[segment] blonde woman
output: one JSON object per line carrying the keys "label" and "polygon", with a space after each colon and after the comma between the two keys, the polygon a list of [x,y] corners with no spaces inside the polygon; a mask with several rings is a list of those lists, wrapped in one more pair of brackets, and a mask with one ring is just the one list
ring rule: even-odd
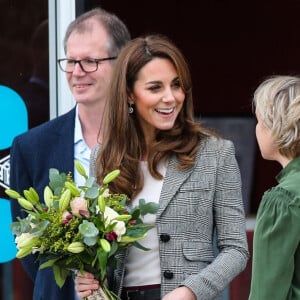
{"label": "blonde woman", "polygon": [[262,199],[258,210],[254,237],[253,264],[250,300],[273,300],[300,299],[300,156],[300,78],[288,76],[274,76],[263,82],[256,90],[253,102],[257,119],[256,134],[261,154],[264,159],[277,161],[283,168],[277,176],[278,185],[265,192]]}

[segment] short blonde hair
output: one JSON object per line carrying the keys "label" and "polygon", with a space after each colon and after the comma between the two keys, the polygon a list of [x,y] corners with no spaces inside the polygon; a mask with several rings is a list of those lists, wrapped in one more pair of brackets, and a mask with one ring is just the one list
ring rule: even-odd
{"label": "short blonde hair", "polygon": [[290,158],[294,158],[300,155],[300,86],[300,77],[292,76],[281,76],[277,75],[267,79],[259,85],[254,94],[253,103],[253,107],[260,116],[266,127],[270,129],[275,142],[278,146],[279,152],[284,156]]}

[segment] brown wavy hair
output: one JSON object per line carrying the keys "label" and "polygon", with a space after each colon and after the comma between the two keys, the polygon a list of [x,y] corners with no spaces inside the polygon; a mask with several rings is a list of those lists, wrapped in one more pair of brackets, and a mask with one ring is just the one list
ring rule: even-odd
{"label": "brown wavy hair", "polygon": [[[158,171],[157,166],[160,161],[169,159],[174,154],[179,161],[178,169],[187,169],[194,165],[196,153],[199,147],[201,139],[209,135],[208,131],[203,128],[194,119],[191,76],[187,62],[180,50],[166,37],[161,35],[149,35],[131,40],[121,51],[115,63],[110,89],[104,113],[103,144],[96,161],[96,169],[97,179],[100,184],[105,175],[111,171],[118,168],[121,172],[117,179],[110,185],[110,191],[116,193],[126,193],[131,199],[143,188],[143,178],[140,168],[140,163],[144,154],[148,153],[147,161],[150,174],[157,179],[162,179],[162,175]],[[185,95],[183,106],[176,120],[173,128],[169,130],[157,130],[155,139],[151,145],[151,149],[146,149],[145,139],[135,111],[132,115],[128,113],[129,97],[141,69],[154,58],[163,58],[171,61],[177,71],[180,83]]]}

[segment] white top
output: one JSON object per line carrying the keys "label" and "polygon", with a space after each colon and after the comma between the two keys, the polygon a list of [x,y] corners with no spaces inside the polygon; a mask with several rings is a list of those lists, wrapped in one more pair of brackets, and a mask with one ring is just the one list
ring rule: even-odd
{"label": "white top", "polygon": [[[124,281],[124,287],[135,286],[139,286],[156,284],[160,284],[161,280],[161,276],[159,250],[159,243],[156,226],[147,232],[147,237],[139,241],[138,243],[151,250],[145,251],[132,246],[129,250],[128,260],[126,262],[126,269]],[[141,161],[141,167],[144,178],[144,186],[141,192],[133,199],[132,206],[138,205],[139,199],[145,199],[146,202],[154,202],[159,203],[159,200],[163,184],[163,180],[154,179],[150,174],[147,166],[147,162]],[[155,225],[156,218],[156,214],[148,214],[143,217],[143,223]],[[161,163],[158,167],[159,172],[164,176],[166,172],[166,164]]]}

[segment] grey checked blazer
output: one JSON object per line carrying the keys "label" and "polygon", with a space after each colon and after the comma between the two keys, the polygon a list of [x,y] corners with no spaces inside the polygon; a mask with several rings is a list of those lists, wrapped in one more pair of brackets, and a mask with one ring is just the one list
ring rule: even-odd
{"label": "grey checked blazer", "polygon": [[[233,143],[227,140],[211,137],[203,140],[197,155],[195,164],[192,168],[183,171],[177,170],[178,160],[173,156],[169,161],[160,197],[160,203],[156,218],[156,223],[160,245],[161,283],[161,296],[182,285],[189,287],[200,300],[219,299],[221,292],[230,282],[236,276],[245,268],[249,256],[246,236],[244,211],[241,193],[241,185],[240,174],[235,155]],[[114,289],[119,295],[121,291],[125,268],[123,263],[115,270]],[[92,152],[91,161],[91,174],[95,174],[95,161],[99,147]],[[214,229],[217,235],[216,239],[219,252],[216,256],[213,249]],[[126,261],[126,253],[121,254]]]}

